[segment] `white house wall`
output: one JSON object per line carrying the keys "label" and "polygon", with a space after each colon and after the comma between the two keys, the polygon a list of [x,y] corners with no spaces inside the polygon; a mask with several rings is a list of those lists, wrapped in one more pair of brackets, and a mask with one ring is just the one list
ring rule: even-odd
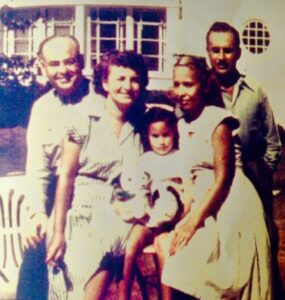
{"label": "white house wall", "polygon": [[[205,36],[210,25],[215,21],[224,21],[232,23],[241,33],[246,22],[251,19],[258,19],[265,23],[270,33],[270,44],[267,50],[261,54],[252,54],[242,45],[242,57],[239,62],[238,66],[241,72],[245,72],[263,85],[269,96],[277,121],[285,127],[285,106],[283,102],[285,98],[284,84],[285,78],[285,62],[283,52],[283,48],[285,45],[285,20],[284,16],[285,8],[285,0],[166,0],[124,0],[126,1],[118,0],[51,0],[47,1],[17,0],[0,0],[0,6],[6,4],[12,7],[22,7],[56,5],[79,5],[83,6],[108,5],[130,5],[150,7],[167,7],[167,55],[168,67],[163,74],[152,73],[149,88],[168,89],[171,84],[171,66],[173,62],[172,54],[177,53],[190,53],[200,55],[207,55],[205,48]],[[84,33],[86,29],[77,27],[75,32],[77,36]]]}
{"label": "white house wall", "polygon": [[244,1],[238,13],[233,21],[236,24],[237,28],[242,28],[243,24],[250,18],[254,17],[263,21],[266,25],[270,33],[270,44],[268,48],[263,54],[253,55],[246,49],[243,50],[243,63],[247,74],[248,74],[260,82],[265,88],[269,96],[276,118],[281,125],[285,126],[285,61],[284,57],[285,37],[285,20],[284,16],[285,10],[285,0],[252,0],[250,1]]}
{"label": "white house wall", "polygon": [[183,32],[180,46],[181,52],[202,55],[207,55],[205,48],[205,37],[208,29],[213,22],[218,21],[224,21],[232,23],[241,34],[245,23],[251,19],[259,19],[265,23],[270,33],[270,44],[267,50],[261,54],[251,54],[241,43],[242,49],[242,56],[239,62],[238,66],[241,72],[244,72],[257,81],[261,83],[269,96],[270,101],[277,120],[281,125],[285,126],[285,61],[284,57],[285,37],[285,20],[284,16],[285,8],[285,0],[205,0],[201,1],[193,0],[184,0],[183,3]]}
{"label": "white house wall", "polygon": [[[284,16],[285,8],[285,0],[192,0],[182,0],[182,17],[176,26],[178,30],[172,39],[176,42],[176,53],[188,53],[207,56],[205,39],[207,31],[213,22],[218,21],[224,21],[233,24],[241,34],[246,22],[252,19],[259,19],[265,23],[270,33],[270,44],[267,50],[261,54],[251,54],[241,42],[242,50],[242,57],[238,63],[238,67],[240,71],[245,73],[263,86],[268,95],[276,120],[285,128],[285,60],[284,56],[285,38],[285,20]],[[161,81],[152,81],[150,86],[155,87],[162,86]],[[171,81],[163,80],[163,87],[171,86]]]}

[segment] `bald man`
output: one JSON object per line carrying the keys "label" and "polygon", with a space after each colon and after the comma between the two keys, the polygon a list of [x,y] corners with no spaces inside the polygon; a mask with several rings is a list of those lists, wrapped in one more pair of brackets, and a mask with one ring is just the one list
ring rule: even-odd
{"label": "bald man", "polygon": [[28,198],[31,203],[30,214],[31,220],[29,228],[26,234],[26,247],[35,247],[44,238],[46,231],[46,225],[47,217],[51,209],[53,197],[53,186],[56,179],[57,170],[61,149],[61,143],[65,133],[65,124],[71,113],[86,113],[92,109],[95,98],[98,97],[89,86],[89,81],[83,77],[82,72],[83,63],[81,59],[79,43],[73,36],[52,36],[43,41],[40,45],[38,54],[42,72],[45,73],[53,89],[36,101],[32,109],[27,135],[27,141],[28,151],[26,167],[26,174],[30,188],[29,197]]}
{"label": "bald man", "polygon": [[66,122],[71,118],[76,118],[76,114],[88,114],[93,107],[95,101],[102,101],[102,96],[95,94],[88,79],[82,75],[83,62],[78,41],[72,36],[53,36],[44,40],[40,45],[38,55],[41,69],[48,79],[53,88],[34,103],[31,114],[27,134],[27,146],[28,150],[26,167],[27,187],[27,198],[30,204],[28,211],[28,223],[25,227],[24,240],[26,251],[20,275],[20,282],[17,293],[17,299],[45,299],[47,295],[39,294],[47,287],[41,285],[46,274],[43,270],[45,263],[45,239],[48,217],[52,210],[57,172],[61,150],[61,143],[66,132]]}

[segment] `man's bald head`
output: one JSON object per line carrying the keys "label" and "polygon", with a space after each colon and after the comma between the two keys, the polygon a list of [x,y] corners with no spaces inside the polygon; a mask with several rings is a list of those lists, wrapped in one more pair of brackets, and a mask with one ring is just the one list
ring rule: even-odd
{"label": "man's bald head", "polygon": [[41,67],[43,71],[47,76],[50,82],[60,95],[65,96],[72,96],[80,87],[82,79],[82,73],[83,63],[81,59],[79,45],[78,41],[72,36],[53,36],[44,40],[40,45],[38,53]]}
{"label": "man's bald head", "polygon": [[40,59],[43,59],[44,58],[45,50],[47,47],[54,50],[55,51],[61,47],[63,44],[66,48],[66,45],[70,45],[79,56],[80,52],[80,46],[78,41],[75,37],[70,35],[66,36],[59,36],[53,35],[43,40],[39,46],[38,55]]}

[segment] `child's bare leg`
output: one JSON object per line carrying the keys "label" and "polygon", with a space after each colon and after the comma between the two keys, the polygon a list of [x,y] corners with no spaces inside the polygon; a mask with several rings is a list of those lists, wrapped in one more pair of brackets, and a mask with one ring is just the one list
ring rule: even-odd
{"label": "child's bare leg", "polygon": [[152,241],[152,234],[149,228],[142,225],[136,224],[131,233],[127,244],[124,262],[123,275],[123,279],[119,282],[118,295],[118,300],[129,300],[131,297],[131,291],[133,283],[134,277],[134,269],[137,257],[141,252],[144,247]]}
{"label": "child's bare leg", "polygon": [[168,249],[167,245],[166,240],[168,236],[168,233],[162,233],[154,239],[154,246],[156,251],[158,263],[159,272],[160,280],[160,286],[162,297],[163,300],[172,300],[172,289],[169,287],[161,283],[161,278],[162,272],[165,262],[165,258],[167,254]]}
{"label": "child's bare leg", "polygon": [[101,300],[105,298],[106,294],[106,292],[112,280],[112,277],[109,271],[103,270],[99,272],[93,277],[90,280],[87,284],[84,291],[84,300]]}

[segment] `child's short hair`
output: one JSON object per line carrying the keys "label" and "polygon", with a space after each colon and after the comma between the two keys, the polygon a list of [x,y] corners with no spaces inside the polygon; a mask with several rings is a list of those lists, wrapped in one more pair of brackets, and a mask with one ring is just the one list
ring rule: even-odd
{"label": "child's short hair", "polygon": [[165,122],[166,125],[173,131],[174,135],[174,142],[173,147],[174,149],[178,149],[179,145],[179,136],[177,126],[177,118],[174,112],[174,108],[173,107],[166,104],[147,104],[146,109],[143,120],[141,131],[142,143],[143,143],[144,151],[148,151],[152,150],[149,142],[148,133],[149,128],[150,124],[154,123],[155,122]]}

